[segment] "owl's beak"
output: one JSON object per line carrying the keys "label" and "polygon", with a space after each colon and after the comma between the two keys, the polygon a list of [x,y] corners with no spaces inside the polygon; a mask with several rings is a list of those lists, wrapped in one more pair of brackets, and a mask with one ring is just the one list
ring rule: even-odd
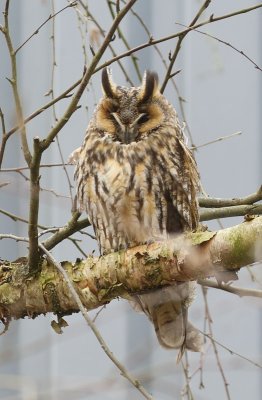
{"label": "owl's beak", "polygon": [[129,144],[135,141],[138,135],[137,122],[139,118],[136,120],[131,124],[126,125],[122,123],[117,114],[118,113],[112,113],[112,115],[117,123],[119,127],[119,131],[117,131],[117,135],[121,142],[125,144]]}
{"label": "owl's beak", "polygon": [[137,130],[126,125],[125,130],[123,133],[123,143],[128,144],[129,144],[135,141],[138,134]]}

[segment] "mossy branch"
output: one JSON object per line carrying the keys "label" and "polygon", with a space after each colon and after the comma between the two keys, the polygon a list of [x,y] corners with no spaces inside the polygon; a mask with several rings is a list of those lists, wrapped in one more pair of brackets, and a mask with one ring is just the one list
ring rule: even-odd
{"label": "mossy branch", "polygon": [[[196,280],[229,272],[229,276],[248,264],[256,262],[262,259],[262,217],[256,217],[239,225],[216,232],[199,232],[187,234],[166,242],[143,245],[101,257],[89,257],[83,261],[69,262],[63,262],[62,265],[72,282],[84,306],[89,310],[96,308],[109,302],[116,297],[128,298],[132,293],[141,293],[180,281]],[[49,312],[60,314],[67,314],[80,311],[64,279],[56,267],[45,260],[42,261],[42,270],[37,277],[29,277],[24,273],[23,262],[18,260],[17,262],[2,262],[0,268],[0,316],[3,320],[27,316],[32,317]]]}

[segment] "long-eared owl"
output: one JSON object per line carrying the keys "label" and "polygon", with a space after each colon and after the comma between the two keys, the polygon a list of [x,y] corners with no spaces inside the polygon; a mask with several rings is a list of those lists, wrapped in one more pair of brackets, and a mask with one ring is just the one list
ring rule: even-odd
{"label": "long-eared owl", "polygon": [[[199,177],[194,159],[184,140],[183,132],[174,109],[159,91],[157,73],[146,71],[141,86],[129,88],[115,85],[108,69],[102,71],[102,84],[104,95],[97,107],[89,124],[83,144],[77,155],[75,177],[77,181],[77,196],[80,207],[87,212],[96,234],[100,249],[103,254],[154,241],[162,241],[184,231],[197,229],[199,221],[197,197]],[[134,300],[141,310],[146,313],[153,324],[160,344],[168,348],[188,349],[199,352],[201,346],[201,335],[187,320],[187,310],[194,296],[194,282],[186,282],[134,297]]]}

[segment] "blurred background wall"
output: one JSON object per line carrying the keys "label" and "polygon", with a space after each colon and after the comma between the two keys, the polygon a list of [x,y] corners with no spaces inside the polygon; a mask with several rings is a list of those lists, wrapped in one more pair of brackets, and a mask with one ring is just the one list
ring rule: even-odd
{"label": "blurred background wall", "polygon": [[[181,70],[175,80],[183,101],[187,123],[196,146],[239,131],[241,135],[199,149],[196,154],[203,186],[208,194],[215,197],[242,197],[256,191],[261,182],[261,95],[262,91],[261,74],[249,61],[230,48],[195,31],[185,38],[174,70]],[[49,325],[53,317],[48,315],[32,320],[26,319],[10,323],[9,332],[0,338],[0,399],[103,400],[139,399],[141,395],[127,383],[108,359],[80,315],[66,317],[69,326],[58,336]],[[55,31],[55,58],[54,93],[56,97],[81,76],[85,62],[77,10],[69,8],[45,25],[18,54],[19,85],[21,90],[24,112],[26,116],[49,101],[53,67],[52,36]],[[181,366],[176,366],[176,352],[162,350],[157,343],[152,327],[144,315],[136,314],[124,300],[115,300],[97,317],[97,325],[114,354],[134,373],[157,399],[174,399],[185,398],[180,394],[185,380]],[[257,362],[261,359],[261,340],[259,329],[261,322],[261,311],[257,300],[244,298],[214,290],[207,290],[213,322],[214,337],[227,347]],[[139,0],[133,10],[140,15],[154,38],[163,37],[181,29],[176,23],[189,24],[201,5],[201,1]],[[261,66],[262,62],[261,43],[261,10],[209,25],[201,29],[241,49]],[[71,203],[68,181],[62,167],[42,168],[41,188],[56,191],[41,190],[41,209],[39,221],[42,225],[61,226],[70,218]],[[219,352],[232,399],[243,400],[247,398],[261,399],[261,374],[259,368],[220,348]],[[59,135],[59,142],[65,161],[75,148],[81,145],[87,124],[96,103],[101,95],[99,72],[93,78],[81,101],[82,108],[75,113]],[[52,2],[47,0],[12,0],[10,7],[10,25],[15,47],[19,46],[52,12]],[[191,387],[196,399],[209,399],[218,400],[226,398],[224,386],[211,346],[207,344],[204,359],[204,389],[199,389],[199,372],[191,379]],[[1,192],[0,208],[26,218],[28,211],[28,183],[19,173],[1,173],[1,181],[10,182]],[[0,105],[5,115],[7,128],[15,126],[15,111],[10,85],[5,78],[10,76],[10,64],[5,42],[0,35]],[[121,27],[131,47],[147,41],[149,37],[135,18],[130,14],[123,22]],[[53,110],[49,109],[27,125],[29,138],[45,137],[54,122]],[[142,71],[147,68],[157,71],[161,82],[166,72],[157,51],[151,48],[136,54]],[[214,0],[202,17],[207,18],[212,14],[221,15],[255,4],[248,0],[232,2]],[[25,165],[20,149],[19,136],[13,135],[7,146],[3,168],[12,168]],[[104,29],[110,26],[111,16],[105,1],[90,0],[85,3]],[[11,241],[0,241],[0,256],[4,259],[14,259],[25,254],[26,247]],[[1,231],[22,236],[27,234],[27,226],[0,214]],[[73,260],[81,255],[68,239],[53,251],[58,260]],[[190,310],[191,318],[201,330],[204,326],[204,306],[202,293],[199,289],[198,297]],[[54,142],[41,163],[61,163],[58,145]],[[165,93],[183,120],[177,93],[170,82]],[[87,47],[87,63],[91,58],[88,38],[97,32],[94,23],[88,19],[87,31],[81,32]],[[86,254],[97,249],[96,243],[85,235],[78,235]],[[176,40],[161,43],[159,48],[168,63],[168,53],[174,51]],[[139,84],[132,62],[124,58],[123,64],[135,85]],[[112,64],[115,82],[125,85],[126,81],[118,65]],[[199,355],[190,354],[190,376],[199,368]],[[251,280],[248,271],[240,271],[240,286],[249,286]],[[60,117],[69,101],[65,98],[55,106],[55,114]],[[239,223],[242,218],[221,220],[224,227]],[[53,4],[56,12],[67,5],[67,1],[57,0]],[[125,49],[117,38],[112,44],[117,54]],[[207,223],[211,229],[219,229],[218,222]],[[68,172],[73,183],[73,167],[69,166]],[[108,50],[103,59],[112,58]],[[257,269],[256,273],[261,282],[261,275]],[[5,5],[1,2],[1,13]]]}

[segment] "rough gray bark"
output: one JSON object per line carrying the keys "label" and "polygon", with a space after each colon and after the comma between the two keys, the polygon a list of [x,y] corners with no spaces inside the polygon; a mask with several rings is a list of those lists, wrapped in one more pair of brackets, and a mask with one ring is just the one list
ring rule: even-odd
{"label": "rough gray bark", "polygon": [[[85,260],[73,263],[64,261],[63,266],[74,285],[84,306],[89,310],[99,307],[117,297],[128,298],[131,293],[139,293],[157,288],[166,285],[171,285],[176,281],[184,281],[201,279],[206,277],[215,276],[223,280],[234,279],[236,271],[245,266],[262,259],[262,217],[255,217],[236,226],[216,232],[199,232],[186,234],[167,242],[161,242],[138,246],[130,249],[98,258],[90,256]],[[58,270],[43,258],[41,273],[34,277],[29,277],[25,273],[26,268],[22,261],[12,262],[2,261],[0,267],[0,316],[3,321],[26,316],[33,317],[50,312],[60,315],[68,314],[79,311],[66,283]]]}

